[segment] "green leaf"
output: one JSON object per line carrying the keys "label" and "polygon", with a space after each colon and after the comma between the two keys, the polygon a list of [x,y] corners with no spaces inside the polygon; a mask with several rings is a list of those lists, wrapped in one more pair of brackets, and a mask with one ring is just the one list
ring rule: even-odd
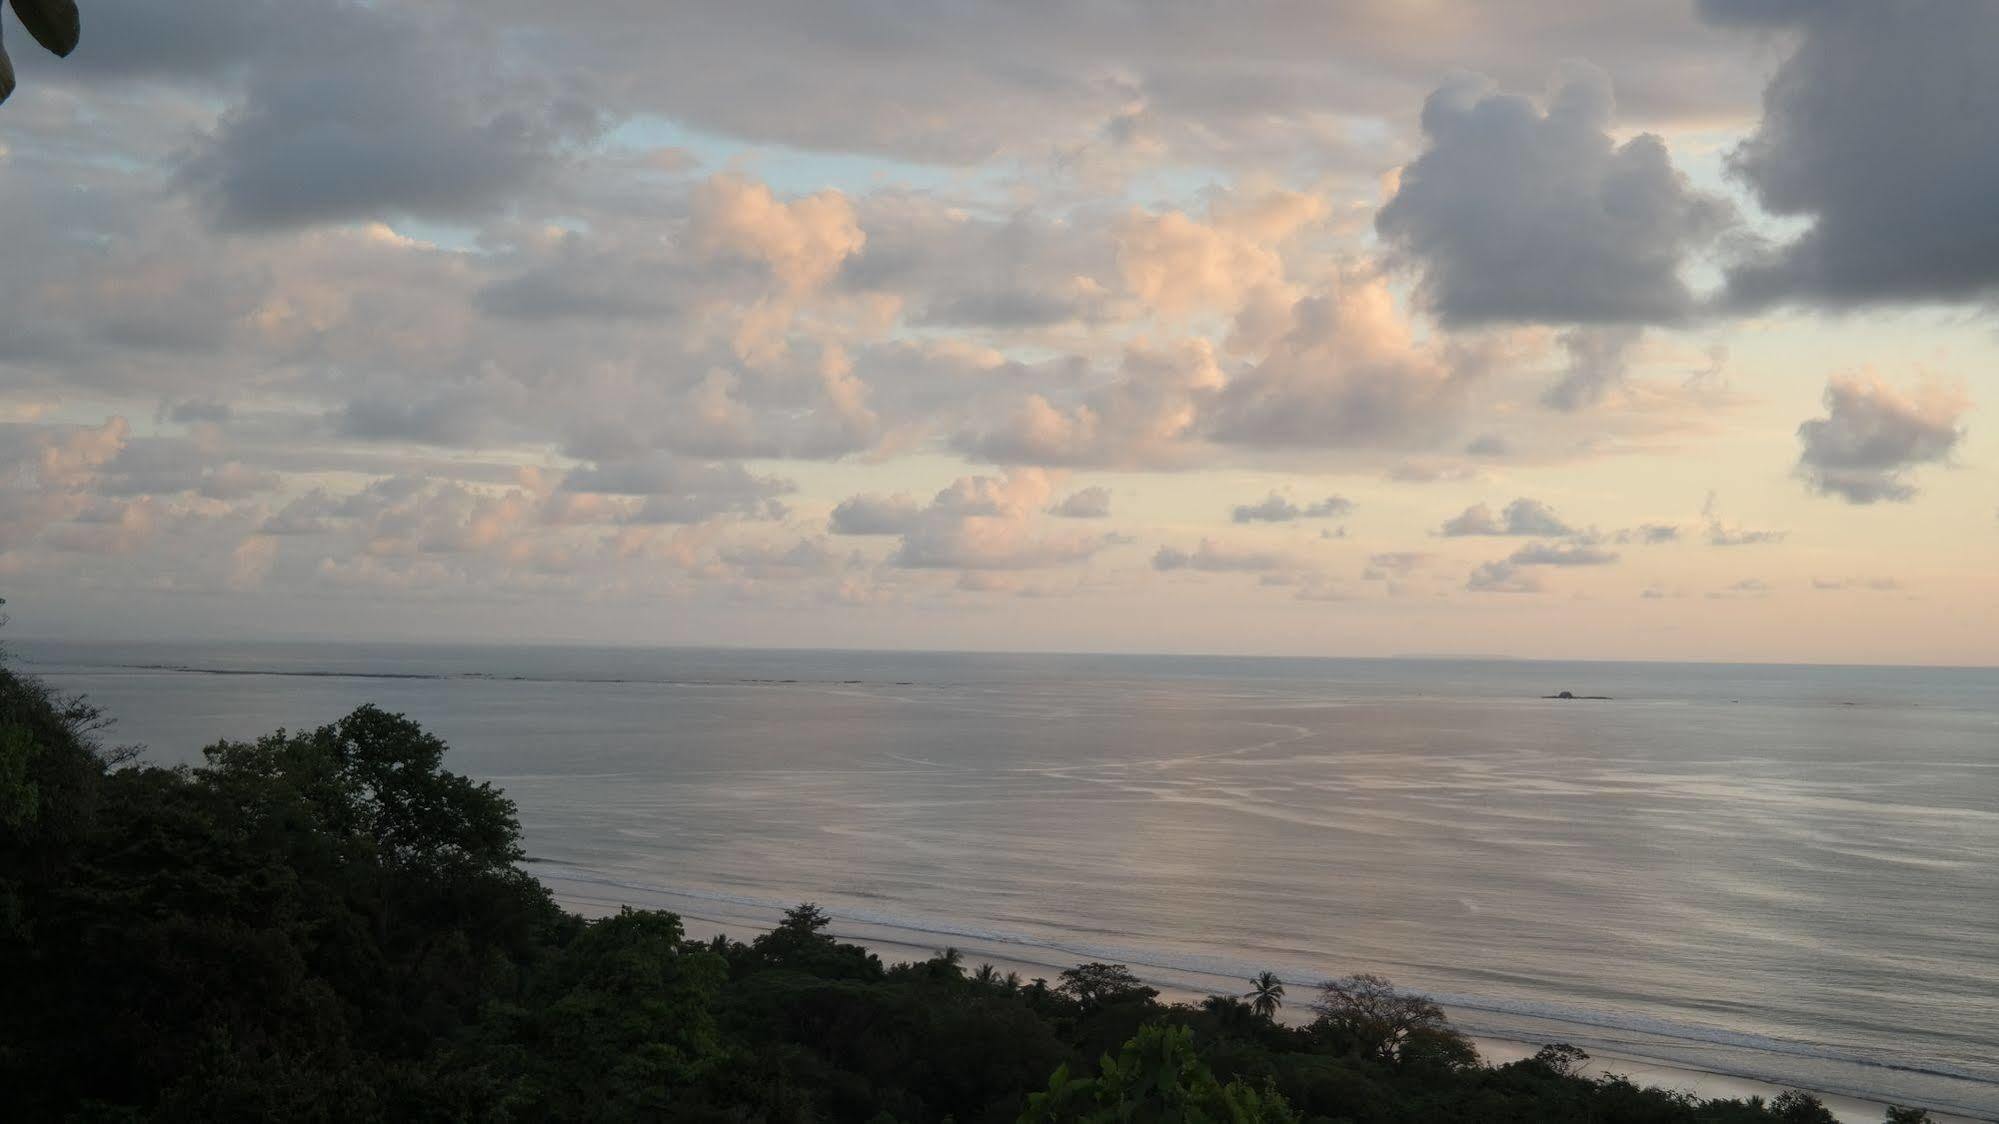
{"label": "green leaf", "polygon": [[13,0],[13,6],[22,24],[43,47],[59,56],[67,56],[77,47],[80,37],[80,14],[75,0]]}

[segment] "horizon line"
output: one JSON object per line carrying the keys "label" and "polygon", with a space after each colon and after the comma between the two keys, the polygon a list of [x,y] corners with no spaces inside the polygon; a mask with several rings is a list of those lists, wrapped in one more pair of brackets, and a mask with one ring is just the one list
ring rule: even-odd
{"label": "horizon line", "polygon": [[803,644],[647,643],[572,640],[516,641],[489,639],[334,639],[321,636],[269,637],[254,639],[101,639],[40,635],[19,635],[0,639],[0,664],[6,661],[8,642],[71,644],[83,646],[205,644],[258,645],[329,645],[349,647],[541,649],[885,655],[1001,656],[1086,658],[1093,657],[1149,659],[1348,662],[1572,664],[1715,666],[1872,670],[1999,671],[1999,663],[1979,664],[1902,662],[1816,662],[1774,659],[1644,657],[1542,656],[1482,653],[1397,653],[1382,655],[1301,654],[1095,649],[848,647]]}

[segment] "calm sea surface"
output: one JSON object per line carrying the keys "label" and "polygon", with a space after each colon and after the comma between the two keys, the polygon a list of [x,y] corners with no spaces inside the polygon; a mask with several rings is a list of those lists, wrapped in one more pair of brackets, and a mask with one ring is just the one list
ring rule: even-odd
{"label": "calm sea surface", "polygon": [[[920,953],[948,945],[1049,975],[1082,959],[1118,959],[1165,987],[1240,992],[1248,974],[1275,969],[1301,1005],[1313,980],[1366,969],[1438,996],[1465,1029],[1999,1118],[1999,670],[507,648],[288,646],[110,647],[14,642],[15,656],[60,687],[88,692],[157,762],[192,762],[208,740],[325,723],[364,701],[412,715],[452,742],[451,768],[500,783],[518,803],[537,871],[573,906],[660,905],[743,933],[803,898],[833,911],[843,934]],[[1546,701],[1559,689],[1610,700]]]}

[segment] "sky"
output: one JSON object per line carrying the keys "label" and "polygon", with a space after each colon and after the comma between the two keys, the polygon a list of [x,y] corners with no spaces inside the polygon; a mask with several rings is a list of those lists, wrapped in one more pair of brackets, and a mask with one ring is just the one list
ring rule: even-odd
{"label": "sky", "polygon": [[0,113],[0,583],[15,638],[503,642],[1999,664],[1999,334],[1999,5],[1922,0],[1243,0],[1239,1],[585,0],[83,0],[83,45],[59,61],[0,16],[20,85]]}

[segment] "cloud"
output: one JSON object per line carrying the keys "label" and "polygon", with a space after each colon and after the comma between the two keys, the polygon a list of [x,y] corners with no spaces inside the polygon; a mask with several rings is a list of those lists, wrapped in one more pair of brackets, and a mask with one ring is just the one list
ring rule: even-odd
{"label": "cloud", "polygon": [[1616,562],[1621,557],[1617,553],[1586,545],[1533,544],[1519,549],[1505,561],[1515,567],[1538,566],[1559,566],[1563,567],[1608,565]]}
{"label": "cloud", "polygon": [[[1544,540],[1555,553],[1634,548],[1563,534],[1503,539],[1455,568],[1379,542],[1330,542],[1344,518],[1294,481],[1468,476],[1564,464],[1642,446],[1662,473],[1678,464],[1638,416],[1680,338],[1647,336],[1646,368],[1619,374],[1637,319],[1560,320],[1555,331],[1436,324],[1382,253],[1443,286],[1427,257],[1367,229],[1383,197],[1412,207],[1436,191],[1381,179],[1398,162],[1443,168],[1464,138],[1418,134],[1414,110],[1448,66],[1475,66],[1522,90],[1558,55],[1596,57],[1617,73],[1620,111],[1566,182],[1550,149],[1510,154],[1603,210],[1635,200],[1611,180],[1679,190],[1626,140],[1647,129],[1698,140],[1754,113],[1756,40],[1667,5],[1611,0],[1588,21],[1544,5],[1506,11],[1457,0],[1418,9],[1386,0],[1265,10],[913,6],[885,24],[848,5],[752,0],[660,18],[640,4],[533,5],[516,0],[183,0],[168,18],[141,0],[100,0],[78,58],[24,76],[0,157],[0,570],[27,602],[51,593],[107,615],[167,587],[258,588],[293,630],[357,628],[378,597],[410,597],[397,629],[447,626],[451,607],[535,594],[534,605],[605,606],[611,629],[646,630],[651,612],[693,635],[771,614],[770,639],[807,642],[819,600],[892,604],[875,636],[902,644],[928,598],[963,609],[962,587],[1075,596],[1064,645],[1121,626],[1119,584],[1169,542],[1191,570],[1279,563],[1233,584],[1339,597],[1316,552],[1357,590],[1448,594],[1474,562]],[[1066,467],[1189,474],[1224,467],[1294,484],[1278,505],[1228,493],[1209,516],[1326,520],[1200,547],[1181,498],[1215,482],[1163,476],[1142,512],[1054,471]],[[1614,402],[1581,430],[1534,407],[1554,340],[1560,405]],[[1219,605],[1158,622],[1221,641],[1237,623]],[[911,474],[954,454],[1001,469],[958,468],[905,497]],[[966,619],[968,641],[1028,643],[1032,621],[1008,617],[1006,638]],[[1544,146],[1563,112],[1559,94],[1525,115]],[[1575,237],[1630,266],[1598,215]],[[1672,244],[1658,275],[1684,282],[1697,243]],[[1500,586],[1566,572],[1528,556]],[[1595,484],[1650,470],[1631,460]],[[141,423],[75,427],[117,413]]]}
{"label": "cloud", "polygon": [[185,399],[165,407],[162,412],[167,420],[183,424],[208,423],[217,425],[226,424],[231,418],[233,413],[229,404],[212,399]]}
{"label": "cloud", "polygon": [[1803,446],[1797,469],[1815,491],[1861,505],[1882,501],[1907,502],[1917,493],[1905,476],[1918,465],[1945,462],[1964,434],[1960,421],[1970,404],[1963,391],[1930,382],[1907,394],[1875,377],[1836,376],[1829,380],[1823,397],[1828,416],[1804,421],[1796,431]]}
{"label": "cloud", "polygon": [[1136,468],[1163,468],[1187,464],[1197,450],[1202,407],[1225,381],[1211,344],[1204,340],[1193,340],[1167,349],[1135,345],[1126,348],[1115,381],[1084,392],[1074,404],[1060,405],[1041,393],[1030,393],[1021,404],[998,420],[966,428],[953,442],[961,451],[1002,464]]}
{"label": "cloud", "polygon": [[1468,578],[1466,589],[1473,592],[1496,593],[1537,593],[1542,591],[1543,587],[1538,577],[1530,573],[1523,573],[1520,567],[1504,561],[1496,561],[1483,564],[1476,568]]}
{"label": "cloud", "polygon": [[732,577],[757,581],[792,581],[831,574],[841,569],[842,558],[818,540],[800,538],[788,546],[757,543],[725,544],[716,550],[717,559],[732,570]]}
{"label": "cloud", "polygon": [[1370,555],[1368,562],[1361,574],[1362,580],[1388,582],[1391,593],[1399,591],[1403,580],[1434,562],[1436,556],[1422,552],[1382,552]]}
{"label": "cloud", "polygon": [[1707,522],[1707,539],[1710,545],[1721,547],[1729,547],[1779,544],[1788,537],[1788,531],[1772,530],[1753,530],[1725,523],[1719,514],[1718,499],[1714,492],[1709,492],[1703,505],[1702,514]]}
{"label": "cloud", "polygon": [[1491,593],[1538,593],[1544,588],[1539,578],[1531,572],[1534,568],[1600,566],[1614,564],[1619,560],[1619,554],[1585,544],[1559,544],[1540,543],[1523,546],[1504,559],[1482,564],[1471,573],[1466,586],[1468,591]]}
{"label": "cloud", "polygon": [[1561,520],[1553,509],[1538,501],[1522,497],[1508,504],[1501,514],[1497,515],[1484,503],[1475,504],[1443,524],[1438,533],[1446,537],[1483,536],[1566,536],[1576,534],[1576,530]]}
{"label": "cloud", "polygon": [[465,447],[490,443],[498,424],[484,396],[472,388],[459,388],[457,393],[448,392],[427,399],[413,400],[370,396],[351,401],[330,419],[338,435],[370,441],[403,442]]}
{"label": "cloud", "polygon": [[1610,137],[1615,108],[1607,76],[1594,68],[1575,63],[1559,74],[1544,110],[1525,97],[1498,93],[1480,77],[1461,78],[1435,91],[1424,105],[1422,120],[1427,149],[1401,171],[1396,193],[1377,215],[1376,229],[1398,255],[1419,269],[1419,294],[1446,325],[1458,326],[1495,322],[1613,324],[1674,323],[1687,319],[1697,303],[1681,274],[1687,257],[1733,221],[1728,204],[1695,190],[1673,165],[1661,138],[1645,133],[1619,144]]}
{"label": "cloud", "polygon": [[754,475],[736,463],[691,461],[673,457],[655,456],[624,461],[602,463],[571,471],[562,478],[561,489],[567,492],[643,497],[644,503],[630,519],[643,523],[695,523],[725,515],[767,519],[782,517],[786,509],[778,498],[796,490],[796,484],[782,478]]}
{"label": "cloud", "polygon": [[1709,525],[1708,540],[1711,545],[1726,547],[1780,543],[1788,537],[1788,531],[1768,530],[1751,530],[1727,526],[1716,522]]}
{"label": "cloud", "polygon": [[1092,486],[1073,493],[1059,503],[1048,509],[1048,513],[1062,518],[1083,519],[1096,519],[1110,517],[1112,497],[1110,489],[1100,486]]}
{"label": "cloud", "polygon": [[1623,381],[1629,366],[1629,354],[1642,336],[1643,328],[1627,325],[1574,328],[1561,334],[1560,341],[1570,360],[1562,379],[1542,394],[1541,403],[1554,410],[1571,412],[1597,404],[1610,389]]}
{"label": "cloud", "polygon": [[1417,444],[1433,441],[1448,428],[1462,389],[1479,371],[1466,355],[1416,341],[1381,278],[1346,273],[1272,310],[1268,344],[1255,359],[1228,371],[1210,340],[1197,338],[1162,347],[1136,341],[1125,348],[1118,371],[1110,383],[1088,383],[1079,391],[1032,391],[992,419],[970,424],[952,440],[958,450],[1002,464],[1153,469],[1183,467],[1223,450],[1249,454],[1271,450],[1334,450]]}
{"label": "cloud", "polygon": [[1289,565],[1283,556],[1273,552],[1249,550],[1231,547],[1212,539],[1204,538],[1192,552],[1165,546],[1159,547],[1152,560],[1152,567],[1160,572],[1189,571],[1218,573],[1235,572],[1267,572],[1285,569]]}
{"label": "cloud", "polygon": [[1085,561],[1114,541],[1110,536],[1043,533],[1036,520],[1051,499],[1052,487],[1047,472],[1021,468],[1002,477],[964,476],[942,490],[918,513],[889,560],[892,566],[915,570],[1014,571],[1056,567]]}
{"label": "cloud", "polygon": [[860,253],[867,242],[851,204],[841,192],[829,190],[787,202],[778,199],[768,186],[733,173],[711,178],[697,188],[692,199],[690,222],[696,245],[702,252],[757,262],[767,267],[775,277],[792,290],[810,290],[830,280],[850,256]]}
{"label": "cloud", "polygon": [[1302,507],[1291,501],[1288,497],[1274,491],[1257,504],[1234,506],[1232,513],[1232,521],[1239,524],[1259,522],[1289,522],[1303,519],[1336,517],[1350,513],[1355,505],[1350,499],[1335,495]]}
{"label": "cloud", "polygon": [[333,520],[341,515],[341,504],[324,489],[316,488],[288,502],[281,510],[264,520],[258,531],[263,534],[277,536],[310,535],[331,533],[337,528]]}
{"label": "cloud", "polygon": [[1886,577],[1871,578],[1813,579],[1811,585],[1814,590],[1821,591],[1853,590],[1875,592],[1895,592],[1903,590],[1904,586],[1898,579]]}
{"label": "cloud", "polygon": [[1259,290],[1282,286],[1285,270],[1279,247],[1303,228],[1326,217],[1327,203],[1318,197],[1287,191],[1276,191],[1250,199],[1216,198],[1206,223],[1176,211],[1156,214],[1136,210],[1117,225],[1118,263],[1126,285],[1152,314],[1172,318],[1205,310],[1233,313]]}
{"label": "cloud", "polygon": [[1775,589],[1769,582],[1756,578],[1748,578],[1736,582],[1722,590],[1711,591],[1706,594],[1706,598],[1719,600],[1736,599],[1758,599],[1770,596]]}
{"label": "cloud", "polygon": [[111,496],[197,494],[211,499],[232,500],[278,489],[282,482],[279,474],[224,459],[192,441],[173,438],[141,438],[128,441],[114,458],[102,466],[97,486],[100,493]]}
{"label": "cloud", "polygon": [[894,496],[871,495],[857,495],[844,500],[835,507],[829,520],[828,532],[841,535],[898,535],[907,533],[915,524],[922,510],[912,498],[899,494]]}
{"label": "cloud", "polygon": [[454,221],[486,213],[550,170],[559,154],[596,133],[600,120],[588,104],[543,76],[515,68],[506,55],[465,27],[443,28],[376,6],[351,4],[312,9],[311,32],[268,43],[252,57],[242,98],[197,145],[180,173],[225,228],[258,230],[406,215]]}
{"label": "cloud", "polygon": [[1718,24],[1790,30],[1796,45],[1770,80],[1758,129],[1731,154],[1730,166],[1768,213],[1809,220],[1806,232],[1729,270],[1727,298],[1737,310],[1751,310],[1789,301],[1848,307],[1868,303],[1987,299],[1999,286],[1999,222],[1995,222],[1992,185],[1999,181],[1999,76],[1988,47],[1999,35],[1999,5],[1928,0],[1833,0],[1801,4],[1786,0],[1703,0],[1701,10]]}
{"label": "cloud", "polygon": [[1681,537],[1682,529],[1678,525],[1653,523],[1618,531],[1614,539],[1621,544],[1634,543],[1646,545],[1655,545],[1678,541]]}
{"label": "cloud", "polygon": [[1416,342],[1382,279],[1349,275],[1292,305],[1287,325],[1261,360],[1228,382],[1213,403],[1207,432],[1224,445],[1277,449],[1326,449],[1392,446],[1432,441],[1438,436],[1458,404],[1459,393],[1476,370],[1467,362]]}

